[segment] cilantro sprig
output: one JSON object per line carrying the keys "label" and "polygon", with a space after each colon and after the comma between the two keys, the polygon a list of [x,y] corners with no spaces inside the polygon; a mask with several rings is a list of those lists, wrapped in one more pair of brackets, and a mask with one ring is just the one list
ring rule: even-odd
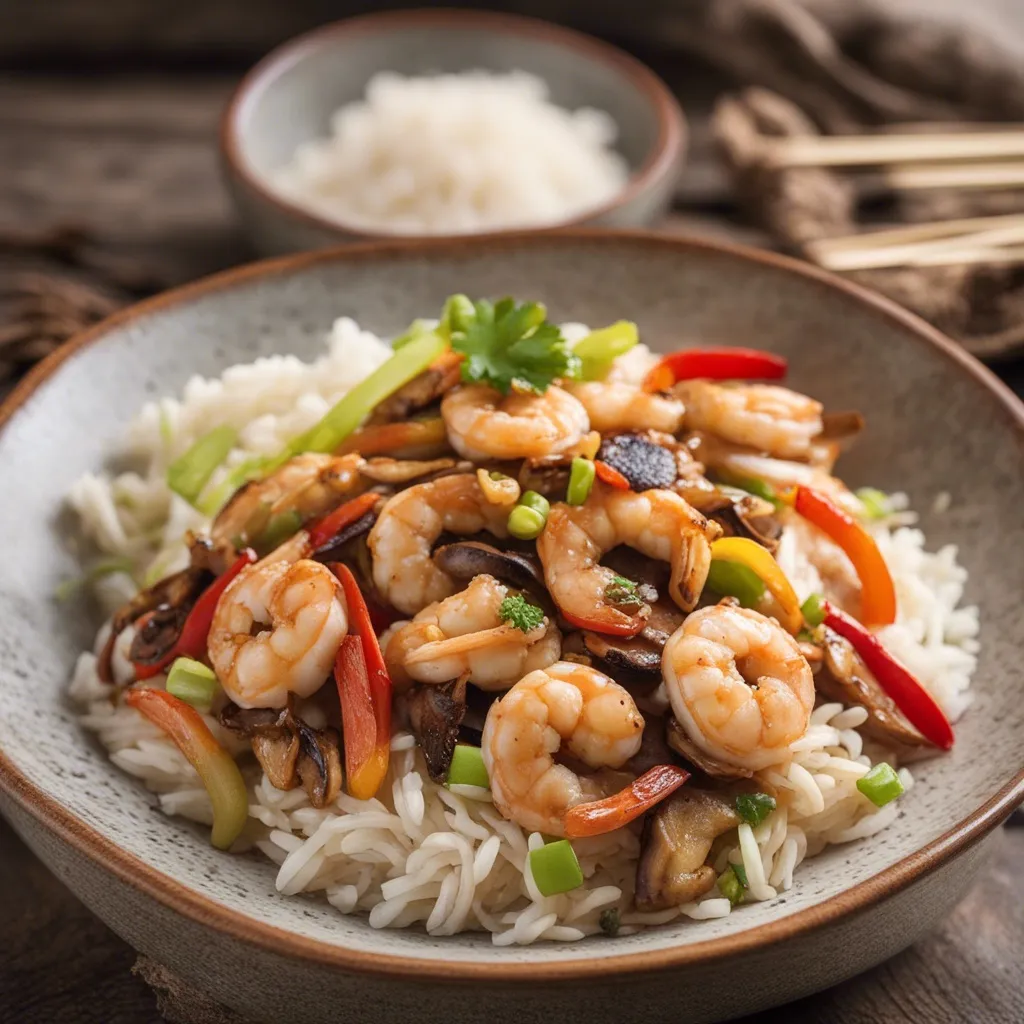
{"label": "cilantro sprig", "polygon": [[499,616],[502,622],[509,622],[523,632],[527,633],[539,626],[544,621],[544,611],[539,607],[530,603],[521,593],[504,599],[499,609]]}
{"label": "cilantro sprig", "polygon": [[506,394],[513,390],[542,393],[558,378],[576,379],[580,376],[581,363],[556,325],[547,322],[545,305],[534,302],[518,303],[508,296],[493,304],[487,300],[470,301],[463,296],[452,296],[445,305],[445,322],[451,333],[451,348],[465,356],[461,368],[462,381],[488,384]]}
{"label": "cilantro sprig", "polygon": [[642,607],[645,602],[639,591],[638,585],[633,581],[616,574],[612,578],[612,582],[607,585],[604,592],[605,599],[611,604],[621,609]]}

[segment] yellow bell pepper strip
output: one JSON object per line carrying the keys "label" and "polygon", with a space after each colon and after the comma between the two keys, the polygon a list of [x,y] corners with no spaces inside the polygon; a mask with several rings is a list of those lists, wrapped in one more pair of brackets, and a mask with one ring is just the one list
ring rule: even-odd
{"label": "yellow bell pepper strip", "polygon": [[896,618],[896,598],[893,580],[883,557],[874,539],[864,526],[831,499],[818,490],[801,485],[794,488],[784,496],[798,513],[829,536],[845,553],[853,565],[861,584],[861,619],[866,625],[879,626],[893,624]]}
{"label": "yellow bell pepper strip", "polygon": [[167,734],[198,773],[210,798],[213,809],[212,845],[223,850],[228,849],[242,832],[248,817],[248,795],[243,778],[233,757],[219,744],[198,712],[183,701],[162,690],[133,687],[125,692],[125,702]]}
{"label": "yellow bell pepper strip", "polygon": [[645,391],[656,392],[669,389],[678,381],[697,378],[720,380],[742,379],[747,380],[777,380],[785,377],[788,367],[786,359],[772,353],[754,349],[738,347],[713,347],[682,350],[665,356],[646,376],[642,385]]}
{"label": "yellow bell pepper strip", "polygon": [[890,653],[873,634],[860,623],[827,601],[820,601],[819,605],[824,613],[824,624],[848,641],[874,676],[878,683],[912,725],[928,740],[941,749],[948,750],[954,745],[954,735],[952,726],[934,698],[909,670]]}
{"label": "yellow bell pepper strip", "polygon": [[768,550],[749,538],[728,537],[719,539],[711,543],[712,560],[721,560],[743,565],[759,577],[778,604],[781,613],[780,624],[794,636],[803,626],[803,619],[800,609],[800,602],[792,586],[774,558]]}
{"label": "yellow bell pepper strip", "polygon": [[330,568],[340,581],[347,605],[350,631],[343,641],[337,656],[335,672],[341,706],[348,792],[357,799],[369,800],[377,793],[387,773],[390,754],[392,695],[392,683],[372,625],[369,610],[351,570],[342,563],[331,563]]}
{"label": "yellow bell pepper strip", "polygon": [[607,798],[574,806],[566,812],[563,823],[566,837],[573,839],[599,835],[621,828],[670,795],[688,780],[690,773],[674,765],[660,765],[649,770],[617,793]]}
{"label": "yellow bell pepper strip", "polygon": [[639,335],[636,323],[622,320],[603,328],[593,331],[574,345],[574,353],[581,361],[580,376],[582,380],[593,380],[602,379],[610,369],[613,361],[633,348],[639,342]]}

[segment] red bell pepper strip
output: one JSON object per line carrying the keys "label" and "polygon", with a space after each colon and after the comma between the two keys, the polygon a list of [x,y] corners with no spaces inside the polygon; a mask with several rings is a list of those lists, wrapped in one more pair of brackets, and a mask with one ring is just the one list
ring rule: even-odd
{"label": "red bell pepper strip", "polygon": [[373,508],[381,496],[374,492],[367,492],[343,504],[307,528],[308,538],[307,546],[309,551],[315,551],[325,545],[344,529],[356,521]]}
{"label": "red bell pepper strip", "polygon": [[643,382],[644,391],[654,392],[666,390],[679,381],[697,378],[720,380],[744,379],[771,380],[783,379],[789,367],[785,358],[765,351],[739,347],[713,347],[684,350],[667,355],[648,373]]}
{"label": "red bell pepper strip", "polygon": [[651,769],[614,795],[604,799],[574,806],[566,812],[563,823],[566,837],[574,839],[599,835],[621,828],[673,793],[690,777],[690,773],[674,765],[661,765]]}
{"label": "red bell pepper strip", "polygon": [[368,800],[377,793],[387,772],[390,754],[392,683],[373,628],[369,610],[352,572],[343,563],[332,563],[330,567],[341,583],[348,610],[350,632],[343,641],[336,658],[335,673],[341,706],[348,791],[357,799]]}
{"label": "red bell pepper strip", "polygon": [[646,618],[639,615],[630,615],[618,609],[610,609],[618,618],[614,621],[587,618],[570,614],[563,609],[559,609],[560,615],[569,623],[578,628],[613,636],[628,637],[634,636],[643,630],[646,624]]}
{"label": "red bell pepper strip", "polygon": [[199,597],[186,618],[178,638],[169,652],[156,664],[135,664],[136,679],[141,680],[150,678],[160,673],[180,655],[202,661],[206,660],[208,636],[216,607],[226,588],[244,568],[256,561],[257,556],[251,548],[245,548],[231,566],[208,587]]}
{"label": "red bell pepper strip", "polygon": [[896,618],[896,598],[893,580],[883,557],[873,537],[861,524],[821,491],[798,485],[784,500],[790,501],[798,513],[825,533],[843,550],[853,565],[861,584],[861,620],[868,625],[877,626],[893,624]]}
{"label": "red bell pepper strip", "polygon": [[929,741],[945,751],[953,747],[954,735],[952,726],[931,694],[863,625],[827,601],[823,601],[824,624],[849,642],[884,690],[911,724]]}
{"label": "red bell pepper strip", "polygon": [[594,465],[597,478],[606,484],[616,489],[628,491],[632,488],[629,481],[624,475],[609,464],[601,460],[595,460]]}
{"label": "red bell pepper strip", "polygon": [[163,690],[147,688],[127,689],[124,699],[127,705],[135,709],[169,736],[199,775],[209,795],[213,809],[212,845],[220,849],[228,849],[239,836],[248,819],[248,795],[243,778],[234,759],[218,742],[203,719],[194,708]]}

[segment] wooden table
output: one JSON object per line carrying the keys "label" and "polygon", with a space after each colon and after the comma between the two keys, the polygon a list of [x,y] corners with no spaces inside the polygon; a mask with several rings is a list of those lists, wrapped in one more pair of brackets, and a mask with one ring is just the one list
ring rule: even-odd
{"label": "wooden table", "polygon": [[[98,267],[117,267],[122,297],[182,282],[249,256],[218,180],[213,140],[217,114],[233,79],[215,76],[65,79],[28,76],[0,78],[0,232],[32,232],[68,223],[85,228],[93,238],[95,268],[70,271],[95,282]],[[887,964],[825,993],[749,1019],[748,1023],[807,1022],[839,1024],[951,1024],[962,1021],[984,1024],[1024,1021],[1024,871],[1024,829],[1009,828],[988,873],[939,930]],[[6,824],[0,824],[0,1022],[23,1024],[138,1024],[160,1020],[152,990],[131,972],[135,954],[94,917],[24,847]],[[691,175],[687,207],[666,224],[667,229],[758,242],[758,234],[737,225],[721,202],[723,185],[710,164],[702,161]],[[8,249],[0,255],[0,274],[17,272],[30,265],[55,270],[54,260]],[[1002,370],[1018,389],[1024,388],[1024,366]]]}

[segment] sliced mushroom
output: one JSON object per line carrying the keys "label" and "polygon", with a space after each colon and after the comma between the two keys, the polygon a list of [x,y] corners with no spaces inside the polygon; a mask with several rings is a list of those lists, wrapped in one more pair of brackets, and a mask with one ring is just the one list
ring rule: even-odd
{"label": "sliced mushroom", "polygon": [[454,579],[468,581],[483,573],[521,589],[535,591],[544,589],[543,573],[536,557],[511,550],[501,550],[494,546],[480,541],[459,540],[436,548],[432,556],[435,565]]}
{"label": "sliced mushroom", "polygon": [[705,863],[716,838],[739,825],[741,820],[732,801],[724,794],[684,786],[662,803],[647,817],[641,843],[641,855],[637,866],[635,900],[637,909],[643,911],[662,910],[694,901],[712,889],[716,880],[715,870]]}
{"label": "sliced mushroom", "polygon": [[369,458],[360,469],[360,474],[379,483],[394,484],[404,484],[431,475],[442,473],[455,468],[458,464],[457,460],[447,457],[428,460],[406,459],[397,459],[389,457]]}
{"label": "sliced mushroom", "polygon": [[585,650],[597,662],[597,666],[623,685],[633,689],[651,690],[659,685],[661,678],[661,647],[640,635],[633,637],[619,637],[585,631],[582,637]]}
{"label": "sliced mushroom", "polygon": [[564,499],[569,481],[572,457],[564,455],[553,455],[527,459],[522,462],[517,478],[522,492],[534,491],[551,499],[560,501]]}
{"label": "sliced mushroom", "polygon": [[687,616],[672,600],[664,599],[651,603],[651,613],[646,622],[644,628],[639,635],[660,649],[664,647],[671,635],[677,630]]}
{"label": "sliced mushroom", "polygon": [[666,724],[666,737],[668,745],[692,765],[714,778],[723,779],[742,779],[749,778],[754,774],[750,770],[727,764],[708,755],[692,741],[675,718],[670,716]]}
{"label": "sliced mushroom", "polygon": [[412,730],[424,754],[429,774],[432,780],[439,783],[446,779],[462,721],[466,714],[466,680],[460,680],[442,685],[422,685],[414,687],[405,695]]}
{"label": "sliced mushroom", "polygon": [[724,535],[744,537],[754,540],[773,554],[777,551],[782,532],[782,525],[774,515],[775,509],[771,503],[753,495],[745,494],[739,497],[728,496],[728,503],[713,512],[704,511],[705,515],[719,523],[723,527]]}
{"label": "sliced mushroom", "polygon": [[438,400],[459,381],[461,357],[452,352],[447,352],[422,372],[377,405],[367,424],[374,425],[403,421]]}
{"label": "sliced mushroom", "polygon": [[827,627],[824,631],[824,657],[822,669],[815,678],[816,689],[830,699],[864,707],[868,712],[868,719],[860,728],[867,735],[882,741],[915,747],[926,746],[928,742],[906,719],[892,700],[882,689],[859,656],[848,642]]}

